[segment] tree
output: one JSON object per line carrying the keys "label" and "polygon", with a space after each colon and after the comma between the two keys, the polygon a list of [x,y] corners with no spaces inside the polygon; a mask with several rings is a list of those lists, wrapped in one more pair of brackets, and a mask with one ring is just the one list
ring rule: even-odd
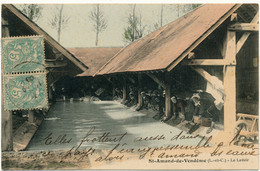
{"label": "tree", "polygon": [[190,4],[176,4],[177,18],[182,17],[180,16],[184,15],[190,11]]}
{"label": "tree", "polygon": [[181,16],[186,14],[191,11],[192,11],[196,8],[200,6],[202,4],[177,4],[173,6],[172,10],[176,11],[177,15],[177,18],[181,17]]}
{"label": "tree", "polygon": [[62,29],[66,28],[67,25],[69,20],[69,17],[64,14],[63,13],[63,9],[64,5],[61,5],[60,8],[56,7],[57,11],[56,9],[57,12],[53,14],[53,15],[50,21],[49,22],[52,28],[56,30],[57,30],[58,40],[59,43],[60,41],[60,37]]}
{"label": "tree", "polygon": [[177,16],[179,19],[180,15],[180,12],[181,4],[177,4],[176,6],[177,10]]}
{"label": "tree", "polygon": [[89,17],[92,21],[93,23],[93,29],[96,33],[96,38],[95,45],[98,46],[99,38],[99,34],[107,28],[107,22],[104,16],[104,14],[100,9],[100,7],[98,3],[93,9],[90,14]]}
{"label": "tree", "polygon": [[195,9],[200,6],[202,5],[200,4],[191,4],[191,8],[194,9]]}
{"label": "tree", "polygon": [[161,4],[160,12],[160,16],[159,20],[155,23],[153,24],[153,28],[148,31],[150,32],[160,29],[163,25],[164,23],[163,22],[164,8],[169,8],[175,11],[175,19],[176,17],[178,18],[183,15],[193,10],[201,5],[202,4],[181,4],[167,5],[167,6],[163,4]]}
{"label": "tree", "polygon": [[128,17],[128,26],[124,29],[124,33],[123,36],[126,42],[132,42],[142,37],[144,32],[145,28],[146,27],[142,26],[142,17],[141,12],[139,18],[136,15],[135,8],[136,10],[136,5],[132,5],[132,9],[131,12]]}
{"label": "tree", "polygon": [[34,4],[28,4],[24,5],[20,5],[22,6],[20,8],[23,13],[31,20],[36,22],[39,18],[41,15],[42,7],[40,5]]}
{"label": "tree", "polygon": [[158,23],[157,21],[154,25],[154,29],[157,30],[163,26],[163,12],[164,6],[165,5],[161,4],[160,15],[160,19]]}
{"label": "tree", "polygon": [[202,5],[200,4],[188,4],[184,5],[183,13],[184,11],[185,14],[189,12],[194,10],[200,6]]}

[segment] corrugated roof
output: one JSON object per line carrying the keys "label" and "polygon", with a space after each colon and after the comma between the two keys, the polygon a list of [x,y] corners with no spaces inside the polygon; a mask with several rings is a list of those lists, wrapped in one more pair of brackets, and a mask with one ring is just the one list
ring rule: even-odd
{"label": "corrugated roof", "polygon": [[119,53],[113,57],[114,58],[104,65],[96,74],[98,75],[115,73],[126,72],[148,71],[153,70],[159,70],[166,69],[174,62],[185,52],[197,41],[203,41],[200,39],[205,39],[202,35],[210,33],[214,31],[216,25],[221,25],[220,19],[226,18],[231,15],[230,11],[237,9],[239,5],[231,4],[208,4],[202,6],[154,32],[137,41],[136,41],[129,45]]}
{"label": "corrugated roof", "polygon": [[122,48],[118,47],[114,48],[68,48],[66,49],[82,62],[90,68],[86,71],[76,76],[93,76],[98,70],[100,68],[112,58],[115,54],[119,52]]}

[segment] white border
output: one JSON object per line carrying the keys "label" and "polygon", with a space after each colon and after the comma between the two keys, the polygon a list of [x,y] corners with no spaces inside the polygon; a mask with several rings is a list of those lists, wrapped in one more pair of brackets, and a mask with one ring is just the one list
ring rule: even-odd
{"label": "white border", "polygon": [[50,4],[72,4],[85,3],[95,4],[100,3],[111,4],[115,3],[116,4],[127,4],[131,3],[142,4],[158,4],[181,3],[201,3],[199,4],[208,3],[215,3],[213,4],[220,3],[259,3],[259,0],[228,0],[230,1],[224,0],[216,0],[212,1],[206,0],[14,0],[10,2],[10,0],[1,0],[0,4],[18,4],[31,3]]}

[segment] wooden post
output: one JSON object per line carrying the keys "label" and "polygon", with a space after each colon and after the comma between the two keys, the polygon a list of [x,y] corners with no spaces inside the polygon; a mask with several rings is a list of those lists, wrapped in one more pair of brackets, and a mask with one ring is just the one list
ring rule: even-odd
{"label": "wooden post", "polygon": [[138,104],[135,110],[138,111],[140,110],[143,104],[143,99],[141,94],[142,90],[142,76],[139,72],[138,75]]}
{"label": "wooden post", "polygon": [[114,100],[115,96],[115,85],[112,81],[112,100]]}
{"label": "wooden post", "polygon": [[[230,134],[234,133],[235,124],[236,120],[236,66],[234,65],[226,65],[223,70],[224,74],[224,79],[223,77],[224,85],[225,96],[224,103],[224,131]],[[231,31],[227,31],[226,44],[225,59],[229,61],[236,61],[236,32]],[[236,62],[232,62],[233,64]]]}
{"label": "wooden post", "polygon": [[3,99],[2,102],[2,130],[1,134],[2,133],[1,141],[2,143],[1,145],[2,151],[12,151],[13,149],[13,133],[12,129],[13,125],[12,118],[12,112],[10,111],[4,111]]}
{"label": "wooden post", "polygon": [[123,102],[125,102],[127,98],[127,91],[126,78],[123,78]]}
{"label": "wooden post", "polygon": [[138,77],[138,106],[141,107],[142,105],[142,94],[141,96],[142,88],[142,76],[139,72]]}
{"label": "wooden post", "polygon": [[165,116],[167,117],[171,115],[171,99],[170,101],[171,95],[171,77],[169,72],[165,71]]}
{"label": "wooden post", "polygon": [[115,81],[116,79],[113,77],[112,76],[110,81],[112,85],[112,100],[114,100],[116,95],[116,93],[115,88],[116,90]]}
{"label": "wooden post", "polygon": [[[12,129],[13,125],[12,118],[12,112],[10,111],[4,111],[4,102],[2,97],[1,104],[1,110],[2,118],[1,116],[2,126],[2,135],[1,139],[2,145],[1,143],[2,151],[12,151],[13,149],[13,133]],[[9,31],[8,24],[8,20],[2,17],[2,37],[8,37],[10,36]],[[1,89],[2,95],[4,94],[3,87],[4,85],[2,84],[2,91]],[[1,74],[2,83],[3,83],[3,75]]]}
{"label": "wooden post", "polygon": [[28,110],[28,122],[30,123],[34,123],[34,111],[32,110]]}
{"label": "wooden post", "polygon": [[52,103],[53,102],[53,98],[52,89],[50,85],[48,87],[48,94],[49,104],[51,100]]}

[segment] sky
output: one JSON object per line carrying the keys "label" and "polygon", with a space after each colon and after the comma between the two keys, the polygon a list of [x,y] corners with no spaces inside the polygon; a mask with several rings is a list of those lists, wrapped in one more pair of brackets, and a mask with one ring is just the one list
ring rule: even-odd
{"label": "sky", "polygon": [[[70,18],[66,28],[62,29],[60,42],[65,48],[72,47],[95,47],[95,32],[93,29],[93,24],[89,17],[90,13],[93,9],[95,5],[93,4],[65,4],[63,10],[64,14]],[[101,4],[100,9],[102,10],[107,21],[107,29],[100,33],[99,38],[99,42],[98,47],[122,47],[127,45],[123,38],[124,28],[127,27],[127,18],[131,10],[131,4]],[[153,31],[154,31],[154,24],[160,21],[161,4],[136,4],[136,15],[138,16],[142,15],[142,25],[145,26],[145,35]],[[53,29],[49,23],[51,19],[55,12],[60,5],[49,4],[47,5],[41,5],[43,8],[41,17],[35,22],[56,40],[57,40],[57,31]],[[173,4],[163,4],[163,25],[164,25],[178,18],[177,6]],[[183,12],[180,12],[180,16],[184,14]],[[19,8],[21,6],[15,5]]]}

